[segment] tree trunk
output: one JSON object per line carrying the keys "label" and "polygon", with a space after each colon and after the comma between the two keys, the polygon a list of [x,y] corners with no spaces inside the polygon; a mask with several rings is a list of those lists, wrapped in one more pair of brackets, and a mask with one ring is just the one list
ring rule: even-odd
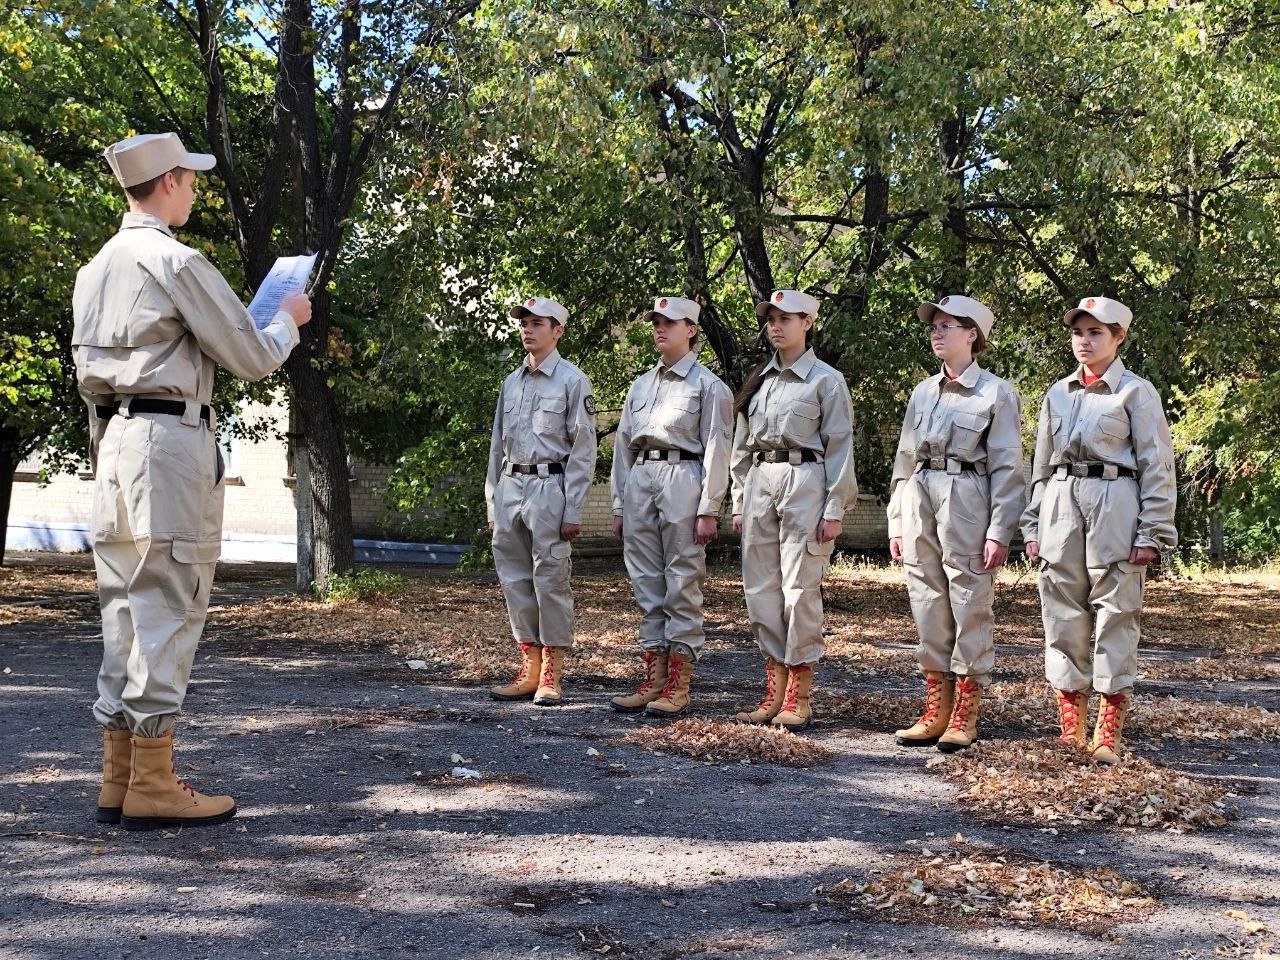
{"label": "tree trunk", "polygon": [[967,128],[963,115],[943,121],[940,132],[940,148],[944,170],[952,185],[947,208],[942,221],[943,230],[940,247],[942,266],[937,294],[941,296],[953,293],[967,293],[967,238],[964,183],[964,158],[968,150]]}
{"label": "tree trunk", "polygon": [[772,270],[764,233],[763,188],[763,162],[751,155],[739,170],[740,184],[744,196],[734,212],[734,229],[749,290],[754,303],[767,302],[775,288]]}
{"label": "tree trunk", "polygon": [[[335,398],[322,367],[318,369],[313,359],[324,347],[319,335],[329,329],[330,301],[322,291],[316,291],[313,301],[313,320],[304,332],[315,326],[315,334],[307,336],[286,362],[285,368],[299,416],[297,472],[301,481],[305,469],[310,489],[309,501],[314,539],[314,584],[322,591],[333,576],[349,574],[354,566],[353,526],[350,493],[350,473],[346,448]],[[306,496],[299,483],[299,496]]]}
{"label": "tree trunk", "polygon": [[14,478],[21,457],[16,443],[10,441],[10,435],[16,431],[0,430],[0,566],[4,565],[7,536],[7,530]]}

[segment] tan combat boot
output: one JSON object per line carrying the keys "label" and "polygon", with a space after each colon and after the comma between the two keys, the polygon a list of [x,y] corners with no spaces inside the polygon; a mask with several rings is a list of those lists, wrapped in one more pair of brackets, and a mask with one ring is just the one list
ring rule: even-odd
{"label": "tan combat boot", "polygon": [[785,665],[766,658],[764,665],[766,680],[766,688],[764,698],[755,710],[738,712],[735,716],[735,720],[755,724],[767,724],[774,719],[782,709],[786,690],[788,673]]}
{"label": "tan combat boot", "polygon": [[932,746],[947,728],[951,713],[954,697],[955,677],[941,672],[926,671],[924,675],[926,684],[925,710],[910,728],[896,730],[895,735],[898,744],[905,746]]}
{"label": "tan combat boot", "polygon": [[1120,762],[1119,753],[1123,744],[1122,734],[1131,699],[1126,693],[1103,694],[1100,704],[1090,751],[1092,758],[1097,762],[1110,765]]}
{"label": "tan combat boot", "polygon": [[983,689],[975,680],[967,677],[961,677],[956,679],[955,698],[949,723],[947,729],[938,740],[937,749],[943,752],[950,753],[965,749],[977,741],[977,726]]}
{"label": "tan combat boot", "polygon": [[794,732],[802,730],[810,725],[812,718],[810,698],[813,681],[813,665],[806,664],[788,668],[787,686],[782,709],[771,721],[771,726],[778,726]]}
{"label": "tan combat boot", "polygon": [[131,735],[128,729],[117,730],[103,729],[103,780],[97,803],[96,822],[107,824],[116,824],[120,821],[122,805],[129,785],[131,769]]}
{"label": "tan combat boot", "polygon": [[520,670],[512,683],[491,687],[490,692],[492,698],[501,701],[507,701],[527,699],[533,696],[538,688],[539,677],[541,672],[543,647],[522,641],[519,645],[521,660]]}
{"label": "tan combat boot", "polygon": [[558,706],[563,702],[561,684],[563,665],[567,650],[565,647],[544,647],[543,652],[541,676],[533,700],[534,704],[540,706]]}
{"label": "tan combat boot", "polygon": [[1086,748],[1089,702],[1088,691],[1055,690],[1059,715],[1060,734],[1058,739],[1060,743],[1074,747],[1083,752]]}
{"label": "tan combat boot", "polygon": [[237,807],[230,796],[206,796],[196,791],[178,777],[173,758],[173,735],[171,731],[164,736],[155,738],[132,736],[132,775],[122,806],[120,825],[125,830],[150,830],[168,827],[206,826],[223,823],[234,817]]}
{"label": "tan combat boot", "polygon": [[694,661],[693,657],[683,653],[670,653],[667,661],[668,677],[659,697],[647,705],[645,711],[648,716],[673,717],[684,711],[691,699],[691,684]]}
{"label": "tan combat boot", "polygon": [[659,651],[647,651],[642,655],[645,665],[645,680],[633,694],[616,696],[611,699],[610,704],[614,710],[624,713],[635,713],[644,710],[646,706],[661,696],[667,680],[667,653]]}

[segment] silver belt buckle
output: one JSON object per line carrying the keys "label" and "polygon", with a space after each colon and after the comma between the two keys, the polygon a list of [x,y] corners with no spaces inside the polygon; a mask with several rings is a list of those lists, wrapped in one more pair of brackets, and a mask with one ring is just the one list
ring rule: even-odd
{"label": "silver belt buckle", "polygon": [[1070,466],[1070,474],[1075,477],[1088,477],[1088,465],[1083,463],[1072,463]]}
{"label": "silver belt buckle", "polygon": [[947,470],[947,457],[931,457],[928,462],[930,470]]}

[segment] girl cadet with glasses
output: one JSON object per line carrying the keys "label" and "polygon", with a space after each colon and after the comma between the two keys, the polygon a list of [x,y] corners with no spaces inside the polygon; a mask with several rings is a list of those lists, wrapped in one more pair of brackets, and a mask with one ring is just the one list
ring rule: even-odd
{"label": "girl cadet with glasses", "polygon": [[894,464],[889,510],[890,556],[904,564],[911,607],[919,638],[917,655],[926,683],[924,712],[912,726],[895,732],[899,743],[906,746],[936,745],[943,753],[964,749],[976,741],[980,702],[994,665],[993,609],[995,572],[1004,563],[1024,505],[1019,397],[1009,383],[981,368],[974,357],[985,351],[994,321],[993,312],[975,299],[955,295],[919,305],[917,316],[929,326],[931,347],[943,368],[917,385],[908,402]]}
{"label": "girl cadet with glasses", "polygon": [[621,712],[667,717],[681,713],[689,705],[692,670],[704,642],[702,589],[706,576],[705,545],[716,538],[720,507],[727,492],[732,396],[727,386],[697,360],[699,303],[675,296],[658,298],[642,318],[652,324],[654,344],[662,360],[633,383],[626,397],[618,427],[612,462],[613,532],[624,544],[624,557],[642,619],[639,636],[646,677],[635,693],[612,698],[611,707]]}
{"label": "girl cadet with glasses", "polygon": [[750,624],[764,658],[765,696],[757,708],[737,714],[738,720],[799,730],[810,724],[813,669],[823,655],[821,586],[841,525],[847,503],[858,495],[852,451],[852,411],[849,391],[841,373],[817,358],[809,344],[819,305],[814,297],[796,290],[779,290],[755,308],[775,353],[748,377],[735,402],[736,426],[731,464],[734,532],[741,534],[743,583]]}
{"label": "girl cadet with glasses", "polygon": [[1176,488],[1171,437],[1159,395],[1151,383],[1128,370],[1117,356],[1133,319],[1129,307],[1106,297],[1088,297],[1064,315],[1078,369],[1051,386],[1042,404],[1033,467],[1031,500],[1021,522],[1028,557],[1040,563],[1039,587],[1046,640],[1046,676],[1057,692],[1061,740],[1085,750],[1090,689],[1101,696],[1095,729],[1087,750],[1097,762],[1117,763],[1136,675],[1143,587],[1147,565],[1178,544],[1175,524]]}

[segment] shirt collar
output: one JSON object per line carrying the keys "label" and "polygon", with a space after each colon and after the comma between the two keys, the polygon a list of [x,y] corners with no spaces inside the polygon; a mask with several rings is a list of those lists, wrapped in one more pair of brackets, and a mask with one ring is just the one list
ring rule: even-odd
{"label": "shirt collar", "polygon": [[983,371],[976,360],[969,364],[963,373],[952,381],[948,375],[944,364],[939,375],[939,385],[944,387],[947,382],[955,382],[968,389],[973,389],[977,384]]}
{"label": "shirt collar", "polygon": [[782,367],[779,354],[775,352],[765,367],[766,374],[770,369],[781,371],[788,369],[804,381],[817,362],[816,354],[809,348],[793,363],[787,369]]}
{"label": "shirt collar", "polygon": [[561,358],[557,349],[553,349],[535,370],[532,366],[531,356],[526,354],[523,366],[526,373],[541,373],[547,375],[548,377],[552,376]]}
{"label": "shirt collar", "polygon": [[123,215],[121,230],[140,228],[150,228],[157,229],[172,237],[172,231],[168,224],[151,214],[129,211]]}
{"label": "shirt collar", "polygon": [[[1122,378],[1127,371],[1118,355],[1097,382],[1105,382],[1112,393],[1117,392]],[[1067,378],[1068,388],[1084,389],[1083,376],[1083,366],[1079,366],[1075,372]]]}
{"label": "shirt collar", "polygon": [[660,376],[663,371],[668,371],[683,379],[687,376],[697,362],[697,359],[692,350],[687,353],[678,361],[670,367],[666,367],[663,363],[659,363],[657,368]]}

